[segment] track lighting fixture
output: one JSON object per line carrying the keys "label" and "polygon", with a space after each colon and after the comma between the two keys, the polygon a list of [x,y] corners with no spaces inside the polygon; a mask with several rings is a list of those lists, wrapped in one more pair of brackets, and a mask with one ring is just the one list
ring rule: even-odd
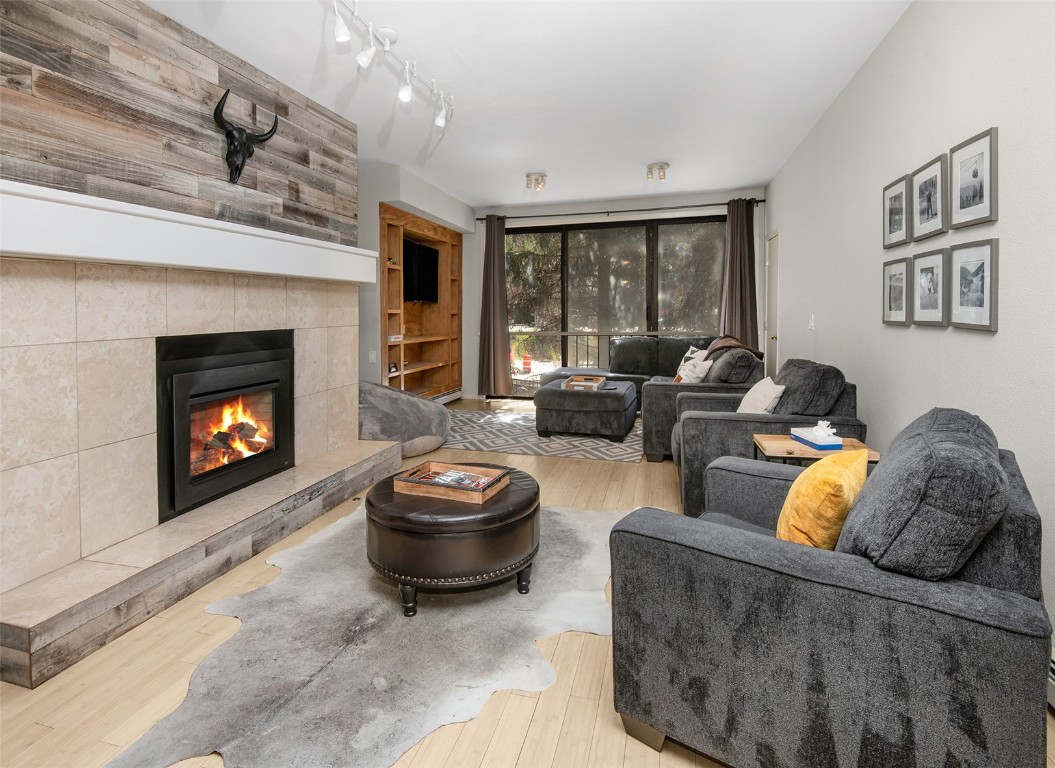
{"label": "track lighting fixture", "polygon": [[537,172],[530,172],[526,174],[526,188],[538,192],[544,188],[547,178],[545,173]]}
{"label": "track lighting fixture", "polygon": [[656,177],[661,182],[666,181],[666,171],[669,167],[669,163],[661,162],[647,165],[646,180],[651,183]]}
{"label": "track lighting fixture", "polygon": [[397,99],[404,103],[412,102],[415,83],[425,87],[431,96],[439,99],[438,110],[433,121],[434,126],[445,130],[452,120],[454,113],[453,97],[438,89],[435,80],[427,81],[418,75],[416,63],[402,57],[391,48],[398,39],[398,32],[394,29],[386,27],[379,27],[375,30],[372,24],[364,20],[358,12],[358,0],[352,0],[351,6],[347,0],[333,0],[335,18],[334,23],[334,34],[336,42],[347,42],[351,40],[351,32],[340,9],[350,10],[351,18],[366,29],[366,45],[355,57],[358,66],[363,69],[370,67],[377,57],[379,45],[384,57],[389,56],[404,70],[397,91]]}

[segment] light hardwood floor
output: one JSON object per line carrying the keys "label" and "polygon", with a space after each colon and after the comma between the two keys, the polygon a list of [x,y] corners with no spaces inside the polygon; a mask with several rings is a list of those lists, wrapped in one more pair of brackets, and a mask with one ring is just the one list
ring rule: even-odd
{"label": "light hardwood floor", "polygon": [[[192,671],[205,657],[239,631],[238,619],[204,613],[207,603],[258,588],[278,576],[278,570],[264,561],[274,552],[296,544],[357,508],[359,500],[351,500],[278,544],[241,565],[33,691],[0,682],[0,763],[6,768],[50,768],[103,766],[184,700]],[[552,766],[612,768],[695,766],[712,768],[718,764],[669,741],[660,754],[625,736],[612,705],[611,638],[570,632],[539,639],[539,646],[558,672],[554,686],[539,693],[510,690],[496,692],[474,720],[441,727],[412,748],[395,764],[400,768],[545,767]],[[542,503],[598,511],[630,510],[646,504],[680,512],[676,474],[671,462],[634,464],[443,450],[403,461],[407,467],[429,458],[447,461],[491,461],[521,468],[539,479]],[[458,401],[451,408],[524,411],[531,409],[531,402]],[[177,763],[178,768],[222,768],[223,760],[215,754]],[[1051,745],[1055,743],[1055,718],[1048,712],[1048,768],[1055,768]]]}

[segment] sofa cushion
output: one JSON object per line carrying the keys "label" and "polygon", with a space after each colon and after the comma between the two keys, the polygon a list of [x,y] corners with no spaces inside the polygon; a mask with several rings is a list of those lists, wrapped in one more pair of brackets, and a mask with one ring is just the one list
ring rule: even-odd
{"label": "sofa cushion", "polygon": [[745,349],[726,350],[716,359],[709,357],[715,361],[704,381],[737,384],[747,382],[752,372],[760,361],[753,353]]}
{"label": "sofa cushion", "polygon": [[676,336],[678,337],[658,337],[653,339],[657,346],[657,352],[656,369],[650,373],[659,375],[674,376],[682,360],[691,346],[699,350],[706,350],[713,337]]}
{"label": "sofa cushion", "polygon": [[[611,338],[609,346],[609,370],[614,373],[648,376],[658,374],[658,355],[655,337],[633,336]],[[684,347],[687,351],[688,344]]]}
{"label": "sofa cushion", "polygon": [[1009,507],[1009,480],[1001,465],[997,441],[991,429],[977,417],[957,409],[935,408],[906,427],[895,439],[871,475],[848,516],[836,550],[867,556],[876,566],[930,580],[942,579],[957,573]]}
{"label": "sofa cushion", "polygon": [[703,359],[702,355],[706,353],[699,353],[696,357],[689,358],[688,362],[684,362],[679,367],[674,382],[693,383],[701,383],[705,381],[707,374],[713,365],[713,361]]}
{"label": "sofa cushion", "polygon": [[835,404],[845,385],[845,377],[838,368],[803,359],[789,359],[781,367],[773,381],[786,387],[773,412],[777,414],[789,414],[819,416],[827,415]]}
{"label": "sofa cushion", "polygon": [[833,550],[837,543],[847,515],[866,481],[868,451],[862,449],[834,453],[809,466],[792,483],[779,515],[776,532],[777,538],[823,549]]}

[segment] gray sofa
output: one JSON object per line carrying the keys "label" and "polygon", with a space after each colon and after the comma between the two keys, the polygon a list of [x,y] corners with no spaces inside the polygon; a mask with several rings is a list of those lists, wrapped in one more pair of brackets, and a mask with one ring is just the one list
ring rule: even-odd
{"label": "gray sofa", "polygon": [[857,418],[856,385],[847,381],[839,368],[801,359],[789,359],[781,367],[773,381],[786,387],[773,413],[751,414],[735,413],[744,395],[717,393],[681,393],[676,397],[678,419],[671,431],[671,448],[680,476],[683,510],[686,515],[697,516],[703,511],[706,482],[704,471],[711,462],[722,456],[754,457],[753,434],[789,434],[792,427],[812,426],[822,419],[830,422],[839,436],[866,441],[867,425]]}
{"label": "gray sofa", "polygon": [[575,375],[600,375],[615,381],[630,381],[635,384],[637,398],[641,402],[643,385],[654,376],[665,376],[674,377],[680,363],[690,346],[705,350],[717,337],[711,336],[698,337],[694,336],[662,337],[650,336],[612,336],[609,341],[609,368],[587,368],[561,367],[540,376],[540,387],[553,381]]}
{"label": "gray sofa", "polygon": [[753,385],[764,377],[764,366],[762,360],[746,349],[729,349],[716,353],[714,363],[701,383],[675,382],[673,376],[663,375],[654,376],[642,385],[640,394],[644,453],[648,461],[657,462],[672,454],[671,432],[678,419],[677,398],[683,393],[736,395],[738,401]]}
{"label": "gray sofa", "polygon": [[947,768],[973,766],[1043,768],[1046,762],[1046,692],[1051,626],[1042,601],[1040,574],[1041,521],[1012,452],[999,449],[990,429],[977,418],[953,409],[935,409],[909,425],[893,442],[868,479],[848,517],[834,553],[776,539],[773,531],[787,488],[802,469],[739,458],[721,458],[707,469],[707,512],[697,519],[650,508],[637,509],[616,525],[611,534],[615,706],[629,733],[659,750],[666,736],[736,768]]}

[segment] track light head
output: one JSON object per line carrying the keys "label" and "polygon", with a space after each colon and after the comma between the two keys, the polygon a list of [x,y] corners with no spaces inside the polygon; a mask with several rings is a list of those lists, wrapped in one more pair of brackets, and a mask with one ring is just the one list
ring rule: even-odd
{"label": "track light head", "polygon": [[[397,94],[398,99],[404,103],[409,103],[412,99],[413,94],[412,83],[412,75],[411,66],[409,63],[404,66],[404,82],[399,88]],[[413,68],[416,70],[416,63]]]}
{"label": "track light head", "polygon": [[444,96],[444,92],[440,89],[439,94],[439,110],[434,120],[434,125],[439,128],[444,128],[447,123],[447,113]]}
{"label": "track light head", "polygon": [[333,7],[335,16],[334,27],[335,42],[340,43],[351,41],[351,33],[345,21],[340,12],[337,0],[333,0]]}
{"label": "track light head", "polygon": [[367,37],[368,47],[364,48],[360,53],[356,55],[356,61],[360,68],[364,69],[370,66],[374,58],[377,51],[377,46],[373,30],[372,23],[368,24]]}

